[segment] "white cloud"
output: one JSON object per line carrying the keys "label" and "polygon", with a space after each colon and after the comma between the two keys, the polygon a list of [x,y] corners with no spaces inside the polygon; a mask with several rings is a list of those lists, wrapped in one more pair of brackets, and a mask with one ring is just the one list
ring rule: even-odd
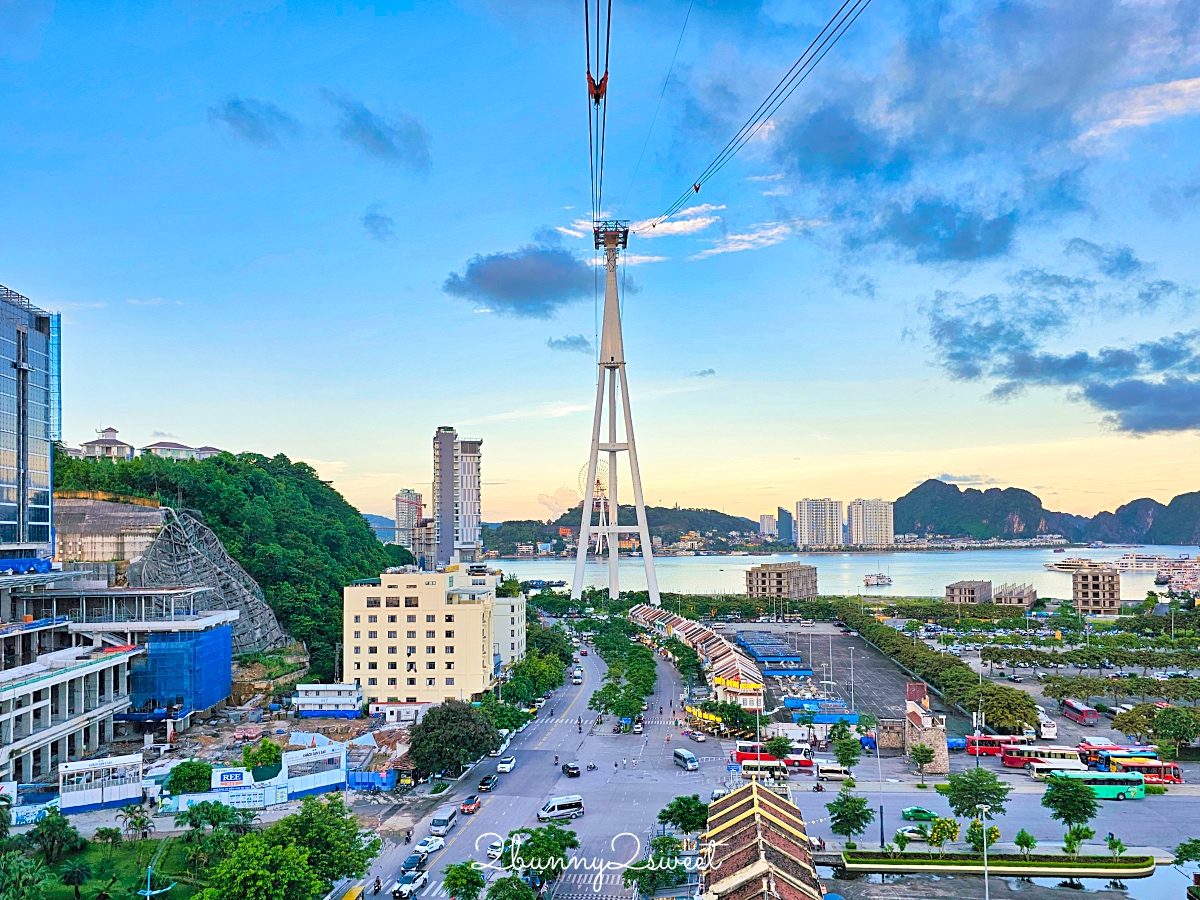
{"label": "white cloud", "polygon": [[545,507],[554,517],[558,517],[580,503],[581,497],[579,493],[569,487],[563,486],[557,489],[552,496],[541,492],[537,497],[538,503]]}
{"label": "white cloud", "polygon": [[163,304],[166,301],[160,297],[142,299],[138,298],[129,298],[126,303],[137,306],[155,306]]}
{"label": "white cloud", "polygon": [[547,419],[560,418],[594,409],[591,404],[569,403],[565,401],[554,401],[539,406],[491,414],[475,420],[475,423],[481,423],[527,419]]}
{"label": "white cloud", "polygon": [[1102,139],[1122,129],[1144,127],[1173,118],[1200,113],[1200,77],[1142,86],[1112,93],[1102,98],[1091,111],[1091,116],[1100,120],[1081,136],[1080,140],[1086,142]]}
{"label": "white cloud", "polygon": [[576,238],[581,238],[585,237],[585,233],[583,231],[572,228],[558,226],[554,229],[562,234]]}
{"label": "white cloud", "polygon": [[323,480],[333,480],[338,476],[345,472],[347,465],[345,461],[335,460],[325,460],[313,458],[300,457],[295,461],[304,462],[313,468]]}
{"label": "white cloud", "polygon": [[701,259],[720,254],[768,247],[786,240],[792,234],[793,226],[788,223],[765,223],[753,227],[753,231],[743,234],[729,234],[716,243],[716,245],[695,255],[693,259]]}
{"label": "white cloud", "polygon": [[783,173],[776,173],[774,174],[755,176],[749,176],[746,180],[753,182],[770,182],[782,180],[785,177]]}
{"label": "white cloud", "polygon": [[655,220],[646,220],[630,224],[630,228],[641,237],[646,239],[658,237],[692,234],[699,232],[720,221],[718,216],[698,216],[693,218],[672,218],[654,225]]}

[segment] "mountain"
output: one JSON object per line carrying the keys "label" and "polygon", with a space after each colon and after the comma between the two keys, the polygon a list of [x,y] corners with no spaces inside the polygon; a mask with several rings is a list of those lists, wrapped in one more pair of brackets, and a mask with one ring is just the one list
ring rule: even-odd
{"label": "mountain", "polygon": [[[651,534],[660,536],[667,540],[677,540],[679,535],[693,530],[702,535],[710,531],[725,537],[731,531],[746,532],[757,531],[758,523],[743,517],[730,515],[716,510],[658,507],[646,506],[647,521]],[[567,526],[578,529],[581,519],[582,504],[563,514],[553,524],[556,533],[558,526]],[[620,505],[620,522],[636,522],[635,507]]]}
{"label": "mountain", "polygon": [[361,516],[365,519],[377,538],[381,541],[387,542],[395,540],[396,524],[394,519],[384,516],[364,512]]}
{"label": "mountain", "polygon": [[1036,494],[1017,488],[961,489],[956,485],[930,478],[898,499],[894,508],[894,524],[896,533],[934,534],[977,538],[1025,538],[1043,534],[1057,533],[1077,542],[1101,541],[1111,543],[1200,544],[1200,492],[1181,494],[1165,505],[1150,498],[1136,499],[1117,508],[1115,512],[1104,511],[1090,517],[1046,510]]}

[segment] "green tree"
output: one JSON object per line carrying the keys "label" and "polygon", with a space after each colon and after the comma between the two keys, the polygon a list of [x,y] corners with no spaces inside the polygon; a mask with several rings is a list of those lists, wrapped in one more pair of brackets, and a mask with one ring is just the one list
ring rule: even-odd
{"label": "green tree", "polygon": [[467,764],[482,757],[499,744],[499,736],[496,729],[483,714],[468,704],[458,701],[450,700],[428,710],[422,720],[412,729],[410,752],[418,771],[425,776],[443,772],[455,778]]}
{"label": "green tree", "polygon": [[1072,859],[1076,859],[1084,842],[1096,836],[1094,830],[1083,824],[1071,825],[1064,837],[1063,846],[1064,853]]}
{"label": "green tree", "polygon": [[39,849],[48,865],[54,865],[64,855],[83,848],[88,844],[65,815],[56,807],[51,807],[29,834],[29,842]]}
{"label": "green tree", "polygon": [[534,891],[517,876],[513,875],[494,880],[488,888],[486,896],[487,900],[537,900]]}
{"label": "green tree", "polygon": [[229,856],[214,867],[208,879],[208,886],[200,896],[204,900],[225,900],[235,897],[239,900],[311,900],[325,889],[324,883],[309,864],[309,850],[302,844],[273,844],[262,834],[252,834],[240,839]]}
{"label": "green tree", "polygon": [[324,798],[310,796],[304,798],[299,811],[278,821],[263,832],[267,841],[276,846],[295,846],[305,848],[307,865],[327,890],[336,881],[344,877],[358,878],[363,876],[381,848],[381,840],[377,837],[367,840],[362,836],[356,819],[346,807],[341,794],[331,794]]}
{"label": "green tree", "polygon": [[1042,806],[1049,810],[1052,818],[1064,823],[1069,827],[1085,825],[1097,815],[1097,802],[1091,787],[1081,780],[1058,776],[1053,776],[1048,779],[1047,787],[1041,802]]}
{"label": "green tree", "polygon": [[707,823],[709,809],[709,805],[702,802],[698,794],[687,796],[680,796],[675,798],[659,812],[657,818],[660,823],[671,825],[688,836],[705,828]]}
{"label": "green tree", "polygon": [[924,744],[917,744],[910,748],[910,757],[918,769],[920,777],[920,784],[925,785],[925,767],[933,762],[936,755],[934,749]]}
{"label": "green tree", "polygon": [[282,748],[264,736],[257,745],[244,745],[242,749],[243,766],[248,769],[259,767],[268,767],[278,765],[282,762]]}
{"label": "green tree", "polygon": [[851,770],[861,760],[862,748],[860,741],[854,737],[844,737],[834,741],[834,755],[839,765]]}
{"label": "green tree", "polygon": [[151,833],[155,830],[155,826],[149,814],[143,805],[138,804],[124,807],[117,815],[117,820],[121,823],[124,833],[132,839],[148,839]]}
{"label": "green tree", "polygon": [[96,829],[94,840],[108,845],[108,858],[111,858],[113,848],[123,840],[120,828],[110,827],[100,827]]}
{"label": "green tree", "polygon": [[1154,733],[1160,741],[1171,742],[1176,758],[1181,744],[1193,741],[1200,735],[1200,721],[1193,711],[1177,707],[1158,709],[1154,717]]}
{"label": "green tree", "polygon": [[477,861],[472,860],[448,865],[443,868],[444,881],[443,886],[449,896],[455,900],[478,900],[486,885],[486,880]]}
{"label": "green tree", "polygon": [[1117,714],[1113,720],[1112,727],[1121,733],[1132,736],[1139,741],[1145,741],[1154,735],[1154,721],[1157,708],[1152,704],[1139,704],[1130,709]]}
{"label": "green tree", "polygon": [[1126,852],[1127,848],[1122,841],[1114,836],[1110,836],[1106,838],[1106,843],[1109,850],[1113,857],[1114,862],[1118,860],[1120,856]]}
{"label": "green tree", "polygon": [[8,795],[0,796],[0,843],[8,838],[11,822],[11,800]]}
{"label": "green tree", "polygon": [[509,839],[501,860],[501,865],[519,875],[531,877],[536,883],[551,883],[561,874],[567,863],[567,851],[578,848],[579,842],[575,832],[552,823],[538,828],[524,828],[509,832]]}
{"label": "green tree", "polygon": [[932,822],[928,833],[928,844],[937,851],[939,857],[944,855],[944,844],[957,840],[960,830],[959,823],[954,819],[938,817]]}
{"label": "green tree", "polygon": [[40,900],[44,896],[42,888],[52,877],[51,871],[40,861],[27,857],[19,851],[14,850],[0,853],[0,899],[5,900]]}
{"label": "green tree", "polygon": [[75,900],[81,900],[81,888],[92,876],[91,866],[83,859],[75,859],[65,863],[60,870],[60,881],[65,885],[73,888]]}
{"label": "green tree", "polygon": [[177,795],[187,793],[202,793],[211,790],[212,765],[201,760],[185,760],[174,767],[171,771],[166,786],[170,793]]}
{"label": "green tree", "polygon": [[845,836],[849,842],[856,836],[865,832],[866,828],[874,821],[874,812],[870,807],[867,799],[841,791],[835,800],[825,805],[830,814],[830,827],[834,834]]}
{"label": "green tree", "polygon": [[660,835],[651,839],[646,859],[625,869],[622,876],[625,888],[637,883],[639,895],[644,896],[653,896],[656,891],[679,884],[685,879],[685,871],[680,862],[680,854],[682,846],[678,839],[669,835]]}
{"label": "green tree", "polygon": [[1018,832],[1014,838],[1014,843],[1022,852],[1027,861],[1037,845],[1037,839],[1030,833],[1022,828]]}
{"label": "green tree", "polygon": [[1013,786],[1003,783],[991,770],[980,768],[971,768],[964,772],[951,774],[948,778],[948,787],[943,791],[956,817],[967,818],[977,815],[980,806],[990,807],[985,818],[990,819],[1006,813],[1006,803]]}
{"label": "green tree", "polygon": [[1200,839],[1193,838],[1184,841],[1177,845],[1174,852],[1174,865],[1182,865],[1188,862],[1200,862]]}
{"label": "green tree", "polygon": [[781,735],[770,738],[764,742],[763,748],[766,753],[780,760],[784,760],[792,751],[792,747],[790,739]]}
{"label": "green tree", "polygon": [[900,853],[903,854],[911,840],[905,832],[897,832],[894,838],[895,845],[898,847]]}
{"label": "green tree", "polygon": [[[971,846],[975,853],[982,853],[984,848],[984,830],[982,822],[977,818],[971,820],[966,833],[966,840]],[[986,834],[987,846],[990,847],[1000,840],[1000,829],[996,826],[988,826]]]}

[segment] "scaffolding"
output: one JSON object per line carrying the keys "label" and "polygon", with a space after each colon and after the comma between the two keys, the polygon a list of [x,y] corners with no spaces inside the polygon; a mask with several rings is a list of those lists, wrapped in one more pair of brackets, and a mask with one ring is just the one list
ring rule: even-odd
{"label": "scaffolding", "polygon": [[139,587],[185,587],[204,586],[211,589],[197,603],[197,610],[237,610],[240,615],[233,625],[232,652],[236,655],[284,647],[291,643],[267,603],[259,585],[226,551],[218,538],[199,518],[199,512],[164,508],[164,527],[140,560],[131,564],[127,573],[129,585]]}

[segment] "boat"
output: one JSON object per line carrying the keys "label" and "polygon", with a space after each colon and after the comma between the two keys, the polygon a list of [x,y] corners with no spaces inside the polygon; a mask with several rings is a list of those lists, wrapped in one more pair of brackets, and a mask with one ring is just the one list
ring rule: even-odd
{"label": "boat", "polygon": [[1171,557],[1160,555],[1136,553],[1125,553],[1112,564],[1121,571],[1131,571],[1158,572],[1174,564],[1189,562],[1190,558],[1186,554],[1179,557]]}
{"label": "boat", "polygon": [[1079,569],[1084,568],[1092,564],[1092,560],[1086,558],[1074,557],[1069,557],[1043,564],[1045,569],[1051,571],[1073,572]]}
{"label": "boat", "polygon": [[1065,549],[1061,548],[1057,548],[1053,550],[1053,553],[1065,553]]}
{"label": "boat", "polygon": [[888,586],[892,584],[893,580],[889,575],[882,573],[867,574],[864,578],[864,585],[868,587],[877,586]]}

